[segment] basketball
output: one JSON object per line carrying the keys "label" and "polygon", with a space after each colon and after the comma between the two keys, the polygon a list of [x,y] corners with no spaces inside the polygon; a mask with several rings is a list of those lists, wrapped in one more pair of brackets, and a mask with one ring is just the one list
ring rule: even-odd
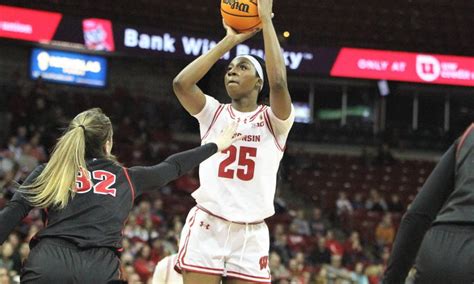
{"label": "basketball", "polygon": [[252,30],[258,27],[261,23],[258,13],[257,0],[221,0],[221,14],[226,24],[231,27],[238,32],[247,32]]}

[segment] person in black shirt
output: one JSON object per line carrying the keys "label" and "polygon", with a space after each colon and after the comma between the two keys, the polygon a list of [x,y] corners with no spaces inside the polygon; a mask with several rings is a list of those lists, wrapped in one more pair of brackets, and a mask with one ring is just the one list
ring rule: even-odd
{"label": "person in black shirt", "polygon": [[100,109],[96,108],[82,112],[71,121],[67,130],[57,143],[48,163],[37,167],[19,188],[12,199],[0,213],[0,245],[4,242],[12,231],[30,211],[34,207],[42,208],[45,227],[29,242],[32,249],[21,275],[21,283],[106,283],[120,279],[119,260],[117,253],[121,251],[122,229],[133,206],[134,199],[144,192],[157,189],[185,173],[219,151],[227,148],[236,140],[243,137],[234,137],[236,125],[229,125],[216,140],[193,149],[170,156],[163,162],[154,166],[125,168],[119,164],[111,153],[113,132],[110,120]]}
{"label": "person in black shirt", "polygon": [[408,209],[401,222],[383,280],[383,284],[403,283],[416,258],[415,270],[416,268],[415,283],[445,284],[452,283],[473,283],[474,279],[473,268],[474,264],[474,173],[472,166],[474,162],[473,148],[474,144],[474,123],[466,131],[445,153]]}

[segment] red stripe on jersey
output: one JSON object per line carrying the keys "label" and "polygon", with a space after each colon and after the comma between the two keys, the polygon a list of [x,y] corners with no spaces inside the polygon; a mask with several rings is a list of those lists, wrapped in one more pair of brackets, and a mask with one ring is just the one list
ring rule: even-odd
{"label": "red stripe on jersey", "polygon": [[236,118],[236,117],[230,104],[229,103],[227,109],[232,119]]}
{"label": "red stripe on jersey", "polygon": [[280,151],[284,152],[285,148],[286,147],[281,147],[275,134],[273,128],[267,111],[264,112],[264,117],[267,127],[268,125],[269,130],[274,138],[275,143],[277,147]]}
{"label": "red stripe on jersey", "polygon": [[249,119],[250,122],[254,120],[254,119],[258,117],[258,116],[262,111],[266,109],[266,106],[265,105],[261,105],[259,110],[252,116]]}
{"label": "red stripe on jersey", "polygon": [[135,197],[135,190],[128,173],[128,170],[127,169],[123,167],[124,168],[122,168],[124,172],[130,186],[131,191],[132,195],[132,206],[133,208],[133,204]]}
{"label": "red stripe on jersey", "polygon": [[467,129],[462,136],[458,145],[456,155],[458,155],[460,150],[464,143],[467,137],[474,128],[474,124],[471,124]]}
{"label": "red stripe on jersey", "polygon": [[224,108],[224,105],[221,104],[217,109],[215,113],[212,121],[206,133],[201,139],[202,140],[204,140],[209,134],[212,127],[215,123],[217,119],[221,113]]}

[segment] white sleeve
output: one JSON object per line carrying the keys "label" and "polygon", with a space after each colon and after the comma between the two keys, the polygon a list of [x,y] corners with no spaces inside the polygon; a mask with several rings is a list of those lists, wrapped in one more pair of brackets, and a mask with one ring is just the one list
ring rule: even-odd
{"label": "white sleeve", "polygon": [[204,108],[197,114],[193,116],[198,120],[198,121],[201,126],[201,127],[206,129],[210,126],[217,111],[221,105],[221,103],[211,96],[205,95],[206,100]]}
{"label": "white sleeve", "polygon": [[267,110],[270,120],[275,132],[275,135],[279,138],[281,137],[279,136],[284,136],[286,140],[286,138],[294,122],[295,116],[295,111],[293,105],[291,105],[291,111],[289,116],[286,120],[282,120],[276,117],[274,113],[272,112],[271,107],[267,108]]}

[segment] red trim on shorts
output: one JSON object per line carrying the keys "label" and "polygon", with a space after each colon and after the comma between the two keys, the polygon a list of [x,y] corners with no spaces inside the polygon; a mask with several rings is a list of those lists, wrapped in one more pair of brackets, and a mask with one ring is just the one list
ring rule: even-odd
{"label": "red trim on shorts", "polygon": [[467,137],[473,129],[474,128],[474,124],[471,124],[463,134],[461,138],[457,148],[456,155],[458,155],[460,150],[464,143]]}
{"label": "red trim on shorts", "polygon": [[268,281],[262,280],[263,281],[259,280],[249,280],[248,278],[244,278],[235,276],[227,276],[226,278],[230,279],[234,279],[243,280],[247,282],[258,283],[271,283],[271,279],[267,280]]}
{"label": "red trim on shorts", "polygon": [[221,103],[215,112],[213,119],[208,129],[205,134],[201,139],[202,140],[204,140],[209,134],[212,127],[215,123],[217,119],[221,113],[224,108],[224,104],[223,106]]}
{"label": "red trim on shorts", "polygon": [[286,147],[281,147],[275,134],[270,120],[269,115],[267,111],[265,111],[264,114],[264,118],[267,126],[269,130],[274,138],[275,143],[277,147],[280,151],[284,152],[285,148]]}
{"label": "red trim on shorts", "polygon": [[130,186],[131,191],[132,195],[132,206],[133,208],[133,204],[135,199],[135,190],[128,173],[128,170],[124,167],[122,167],[123,170]]}
{"label": "red trim on shorts", "polygon": [[265,221],[248,222],[250,223],[241,222],[231,221],[227,219],[217,215],[211,212],[203,207],[199,205],[196,205],[197,208],[212,216],[228,222],[233,223],[239,224],[242,225],[247,225],[245,224],[251,225],[255,225],[263,223]]}
{"label": "red trim on shorts", "polygon": [[[191,272],[195,272],[196,273],[209,275],[216,276],[222,276],[223,269],[222,272],[209,272],[196,269],[192,269],[186,268],[183,270]],[[181,270],[176,272],[182,274],[182,270]],[[176,270],[176,266],[175,269]]]}
{"label": "red trim on shorts", "polygon": [[271,278],[271,276],[266,277],[254,276],[246,274],[233,271],[227,271],[227,274],[236,274],[236,275],[245,277],[259,279],[266,280],[270,280]]}
{"label": "red trim on shorts", "polygon": [[190,220],[189,223],[188,235],[186,237],[185,243],[183,246],[182,250],[179,252],[178,257],[177,265],[175,265],[175,269],[179,274],[184,268],[184,270],[197,272],[208,274],[218,275],[222,275],[223,269],[219,269],[207,267],[200,266],[196,265],[186,264],[184,260],[189,242],[191,231],[195,221],[197,213],[199,209],[196,206],[196,210],[194,214]]}

